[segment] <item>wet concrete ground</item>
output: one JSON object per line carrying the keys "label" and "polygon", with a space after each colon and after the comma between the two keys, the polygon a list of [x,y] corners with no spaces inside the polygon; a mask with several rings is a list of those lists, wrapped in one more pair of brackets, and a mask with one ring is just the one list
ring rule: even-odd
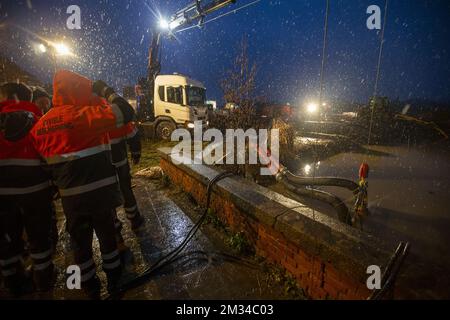
{"label": "wet concrete ground", "polygon": [[[270,274],[262,269],[255,261],[244,258],[235,259],[216,253],[225,249],[214,244],[200,230],[183,251],[183,257],[175,263],[163,269],[145,283],[125,293],[122,299],[283,299],[287,298],[284,294],[285,289],[282,283],[274,283]],[[122,209],[118,211],[120,219],[124,222],[123,234],[126,244],[130,249],[125,272],[122,282],[126,282],[140,273],[182,242],[194,223],[172,200],[167,197],[167,192],[159,190],[159,184],[143,178],[134,179],[135,186],[134,190],[142,214],[145,218],[145,225],[136,234],[130,230]],[[58,223],[60,232],[60,239],[55,260],[58,270],[58,278],[56,288],[50,293],[35,293],[22,297],[26,299],[87,299],[80,290],[68,290],[65,285],[65,268],[73,263],[69,237],[64,231],[64,218],[59,205]],[[97,273],[103,282],[103,298],[107,295],[105,288],[106,280],[101,268],[100,253],[97,239],[93,242],[95,259],[97,266]],[[0,291],[0,297],[10,298],[4,291]]]}
{"label": "wet concrete ground", "polygon": [[[401,297],[431,299],[450,298],[450,211],[449,207],[450,195],[450,152],[446,145],[418,147],[368,147],[366,152],[344,152],[316,163],[305,163],[300,166],[297,173],[302,175],[335,176],[358,180],[358,169],[363,159],[370,165],[369,184],[369,205],[370,215],[363,221],[363,230],[377,236],[388,243],[393,251],[399,241],[409,241],[411,245],[411,252],[398,279],[398,286],[411,289],[409,293],[403,293]],[[347,204],[351,207],[351,195],[341,188],[323,188],[332,192],[347,200]],[[333,211],[325,209],[330,215],[334,215]]]}

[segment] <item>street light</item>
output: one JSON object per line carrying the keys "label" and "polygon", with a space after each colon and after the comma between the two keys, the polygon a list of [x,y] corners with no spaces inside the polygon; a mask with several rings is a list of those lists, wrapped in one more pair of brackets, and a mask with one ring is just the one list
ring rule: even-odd
{"label": "street light", "polygon": [[53,43],[52,45],[55,50],[56,55],[61,56],[71,55],[72,54],[70,48],[66,45],[65,44],[60,42],[61,43]]}
{"label": "street light", "polygon": [[318,110],[318,104],[313,102],[311,102],[307,104],[306,108],[307,112],[312,114],[317,112]]}
{"label": "street light", "polygon": [[37,45],[37,51],[41,53],[45,53],[49,50],[50,55],[61,56],[73,55],[73,53],[69,47],[65,44],[61,42],[55,43],[56,42],[47,41],[47,43],[45,44],[41,43]]}
{"label": "street light", "polygon": [[306,164],[303,169],[305,174],[305,175],[309,175],[311,171],[312,167],[310,166],[312,165]]}
{"label": "street light", "polygon": [[165,19],[164,18],[160,18],[159,23],[159,27],[164,30],[168,30],[170,29],[170,25],[168,21]]}
{"label": "street light", "polygon": [[165,31],[172,31],[180,26],[181,22],[179,20],[175,20],[170,22],[164,18],[161,17],[158,23],[159,24],[159,28]]}
{"label": "street light", "polygon": [[39,52],[44,53],[48,50],[47,49],[45,45],[43,44],[39,44],[37,48],[38,48]]}
{"label": "street light", "polygon": [[41,43],[37,44],[36,48],[38,52],[43,54],[48,52],[48,54],[52,62],[54,69],[57,70],[58,66],[57,59],[58,57],[71,56],[75,56],[74,54],[68,46],[62,42],[53,42],[49,40],[45,40],[45,43]]}

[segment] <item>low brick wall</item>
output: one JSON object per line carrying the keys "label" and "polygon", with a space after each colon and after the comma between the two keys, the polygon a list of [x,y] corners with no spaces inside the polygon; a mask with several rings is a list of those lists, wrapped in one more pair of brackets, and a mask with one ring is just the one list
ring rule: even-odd
{"label": "low brick wall", "polygon": [[[234,232],[242,232],[258,254],[269,261],[285,268],[297,281],[300,287],[304,289],[308,296],[314,299],[365,299],[371,294],[366,285],[366,270],[369,265],[384,266],[387,262],[388,256],[381,243],[372,237],[331,218],[300,203],[239,177],[230,177],[220,181],[214,186],[211,198],[211,207],[222,221]],[[170,156],[171,148],[160,148],[159,152],[161,156],[161,167],[173,183],[180,186],[194,197],[199,204],[206,204],[206,188],[208,181],[219,173],[217,169],[202,165],[174,165]]]}

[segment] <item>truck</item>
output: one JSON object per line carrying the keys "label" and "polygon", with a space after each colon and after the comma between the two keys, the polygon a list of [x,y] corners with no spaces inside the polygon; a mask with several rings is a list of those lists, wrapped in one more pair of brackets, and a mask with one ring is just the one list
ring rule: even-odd
{"label": "truck", "polygon": [[173,75],[158,75],[155,79],[153,98],[153,119],[149,118],[150,121],[144,121],[140,125],[152,127],[155,136],[163,140],[169,140],[173,131],[177,128],[181,128],[194,129],[194,121],[202,121],[203,126],[208,126],[206,99],[206,87],[200,82],[183,75],[175,74]]}
{"label": "truck", "polygon": [[197,0],[191,4],[175,13],[169,22],[161,18],[158,31],[154,32],[150,47],[147,71],[147,77],[139,79],[138,83],[135,87],[136,99],[136,106],[139,126],[146,137],[156,137],[163,140],[169,140],[173,131],[178,128],[194,129],[194,121],[202,121],[202,125],[206,127],[208,123],[208,110],[206,100],[206,88],[202,83],[182,74],[160,75],[161,65],[161,40],[162,36],[174,37],[175,31],[187,25],[191,25],[196,21],[201,26],[206,16],[211,13],[236,2],[236,0],[213,0],[207,1]]}

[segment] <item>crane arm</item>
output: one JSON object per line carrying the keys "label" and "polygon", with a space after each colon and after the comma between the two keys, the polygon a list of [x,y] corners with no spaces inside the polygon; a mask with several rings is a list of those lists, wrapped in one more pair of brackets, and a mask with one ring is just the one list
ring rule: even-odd
{"label": "crane arm", "polygon": [[205,16],[210,14],[220,9],[236,2],[236,0],[214,0],[210,2],[203,5],[204,1],[196,0],[196,1],[174,14],[171,19],[169,23],[169,27],[170,31],[174,31],[179,28],[187,25],[192,24],[197,21],[200,23],[202,23]]}
{"label": "crane arm", "polygon": [[[227,6],[236,2],[236,0],[212,0],[209,2],[202,0],[196,0],[196,1],[175,13],[168,24],[168,29],[167,31],[169,35],[178,28],[198,22],[202,24],[204,17]],[[159,73],[161,68],[160,62],[161,40],[162,32],[155,32],[153,35],[152,42],[149,50],[148,73],[147,77],[149,82],[153,82],[156,77]]]}
{"label": "crane arm", "polygon": [[161,39],[161,33],[159,32],[154,32],[153,35],[151,44],[149,49],[148,70],[148,81],[153,81],[155,77],[159,74],[161,67],[160,61],[161,47],[160,43]]}

